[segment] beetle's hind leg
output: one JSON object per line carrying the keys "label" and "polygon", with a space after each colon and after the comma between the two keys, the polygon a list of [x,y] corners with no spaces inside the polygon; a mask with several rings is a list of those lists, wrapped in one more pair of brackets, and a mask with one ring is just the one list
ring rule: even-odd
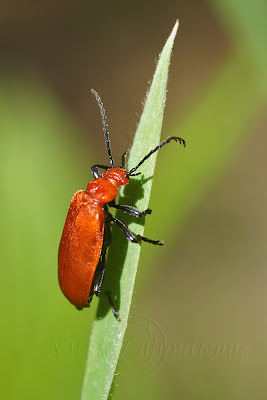
{"label": "beetle's hind leg", "polygon": [[128,240],[134,243],[139,243],[142,241],[150,243],[156,245],[163,245],[164,243],[163,241],[157,240],[152,240],[137,234],[137,235],[132,232],[123,222],[116,218],[109,215],[110,220],[116,224],[121,228],[125,235]]}
{"label": "beetle's hind leg", "polygon": [[95,293],[97,297],[101,298],[106,297],[108,298],[108,300],[110,307],[111,308],[114,315],[117,320],[120,321],[119,312],[115,309],[113,301],[111,297],[111,294],[109,290],[103,293]]}
{"label": "beetle's hind leg", "polygon": [[[107,297],[108,299],[109,304],[116,319],[119,320],[119,313],[115,308],[114,304],[112,300],[111,294],[109,290],[102,293],[101,294],[101,290],[104,278],[105,272],[106,255],[107,249],[111,242],[111,237],[109,223],[108,221],[105,225],[105,229],[104,240],[101,255],[96,271],[94,281],[93,290],[93,294],[100,298]],[[88,301],[88,303],[90,303],[92,296],[91,294]]]}
{"label": "beetle's hind leg", "polygon": [[94,282],[93,292],[96,296],[100,298],[107,297],[108,299],[109,304],[116,319],[119,320],[119,313],[115,308],[113,301],[111,297],[111,294],[109,290],[102,293],[101,294],[101,290],[104,278],[105,270],[106,255],[106,251],[107,249],[106,248],[104,252],[102,252],[101,258],[98,265]]}

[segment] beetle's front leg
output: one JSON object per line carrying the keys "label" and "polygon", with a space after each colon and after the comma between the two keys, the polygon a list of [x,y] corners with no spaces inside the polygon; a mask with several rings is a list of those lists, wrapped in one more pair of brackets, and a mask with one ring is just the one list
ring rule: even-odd
{"label": "beetle's front leg", "polygon": [[95,179],[102,177],[102,175],[100,171],[99,172],[99,168],[105,169],[106,170],[110,168],[110,167],[102,165],[93,165],[91,168],[91,172],[93,176],[94,180]]}

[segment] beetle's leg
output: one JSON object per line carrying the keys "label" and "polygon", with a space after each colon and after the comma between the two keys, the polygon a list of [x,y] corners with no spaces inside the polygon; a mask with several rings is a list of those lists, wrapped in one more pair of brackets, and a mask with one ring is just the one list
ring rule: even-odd
{"label": "beetle's leg", "polygon": [[113,303],[111,296],[110,291],[107,291],[101,294],[101,290],[104,278],[105,273],[105,269],[106,255],[107,249],[111,242],[111,236],[109,222],[107,221],[105,225],[105,229],[103,245],[100,260],[97,267],[94,280],[93,292],[98,298],[107,297],[108,299],[109,304],[116,319],[119,320],[119,314],[116,310]]}
{"label": "beetle's leg", "polygon": [[106,170],[110,168],[110,167],[102,165],[95,165],[91,167],[91,172],[95,180],[96,179],[102,177],[102,175],[100,171],[99,172],[99,168],[105,169]]}
{"label": "beetle's leg", "polygon": [[95,273],[93,289],[93,293],[97,295],[97,296],[100,295],[101,289],[103,283],[105,272],[105,267],[106,249],[103,253],[103,250],[97,267],[97,268]]}
{"label": "beetle's leg", "polygon": [[141,211],[136,208],[132,206],[126,205],[120,205],[115,203],[115,201],[111,201],[113,202],[108,203],[109,206],[116,209],[123,211],[123,212],[135,217],[139,218],[145,215],[153,213],[151,209],[146,209],[145,211]]}
{"label": "beetle's leg", "polygon": [[120,321],[119,312],[117,311],[116,310],[113,303],[110,292],[109,290],[103,293],[94,293],[98,296],[97,297],[101,298],[106,297],[108,298],[108,300],[110,307],[111,308],[114,315],[117,320]]}
{"label": "beetle's leg", "polygon": [[121,228],[125,235],[128,240],[135,243],[139,243],[142,241],[157,245],[162,245],[164,244],[163,241],[149,239],[140,235],[137,235],[132,232],[123,222],[116,218],[109,215],[110,220],[116,224]]}
{"label": "beetle's leg", "polygon": [[93,293],[97,295],[99,295],[101,291],[102,284],[104,279],[105,269],[105,262],[107,249],[111,242],[111,234],[109,221],[108,220],[105,222],[104,237],[101,254],[100,259],[97,266],[94,279],[93,289]]}
{"label": "beetle's leg", "polygon": [[112,300],[110,291],[109,290],[104,292],[105,293],[101,293],[101,288],[103,283],[105,271],[106,253],[106,248],[104,252],[102,252],[101,258],[98,265],[94,282],[93,294],[94,293],[98,298],[107,297],[108,299],[109,304],[116,319],[119,320],[119,312],[115,309],[114,304]]}

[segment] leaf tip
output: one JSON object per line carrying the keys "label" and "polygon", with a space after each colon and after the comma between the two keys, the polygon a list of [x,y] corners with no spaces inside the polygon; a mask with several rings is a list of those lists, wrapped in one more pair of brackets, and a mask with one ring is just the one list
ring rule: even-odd
{"label": "leaf tip", "polygon": [[179,27],[179,19],[177,19],[173,29],[173,33],[176,35],[177,32]]}

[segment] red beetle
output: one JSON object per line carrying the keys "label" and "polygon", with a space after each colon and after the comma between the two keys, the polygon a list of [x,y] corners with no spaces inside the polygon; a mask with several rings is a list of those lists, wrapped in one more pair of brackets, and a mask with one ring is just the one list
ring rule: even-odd
{"label": "red beetle", "polygon": [[[115,308],[109,290],[101,294],[101,289],[105,272],[105,261],[107,249],[111,242],[110,227],[111,222],[117,224],[123,231],[127,239],[136,243],[143,241],[162,246],[162,241],[149,239],[140,235],[136,235],[121,221],[110,214],[107,207],[113,207],[138,218],[147,214],[151,214],[151,210],[140,211],[132,206],[116,204],[117,188],[122,185],[128,185],[130,177],[140,174],[135,172],[153,153],[172,140],[178,141],[185,146],[185,141],[178,137],[170,137],[152,150],[133,168],[128,172],[125,168],[126,151],[122,158],[122,167],[114,167],[114,162],[111,151],[108,129],[104,107],[98,94],[92,89],[100,108],[102,118],[106,144],[110,161],[111,167],[102,165],[94,165],[91,169],[94,180],[89,183],[86,190],[80,190],[76,192],[71,202],[63,231],[58,254],[58,274],[60,287],[67,299],[79,309],[89,306],[94,294],[100,297],[107,296],[111,309],[118,320],[118,313]],[[99,168],[104,169],[104,174],[100,173]]]}

